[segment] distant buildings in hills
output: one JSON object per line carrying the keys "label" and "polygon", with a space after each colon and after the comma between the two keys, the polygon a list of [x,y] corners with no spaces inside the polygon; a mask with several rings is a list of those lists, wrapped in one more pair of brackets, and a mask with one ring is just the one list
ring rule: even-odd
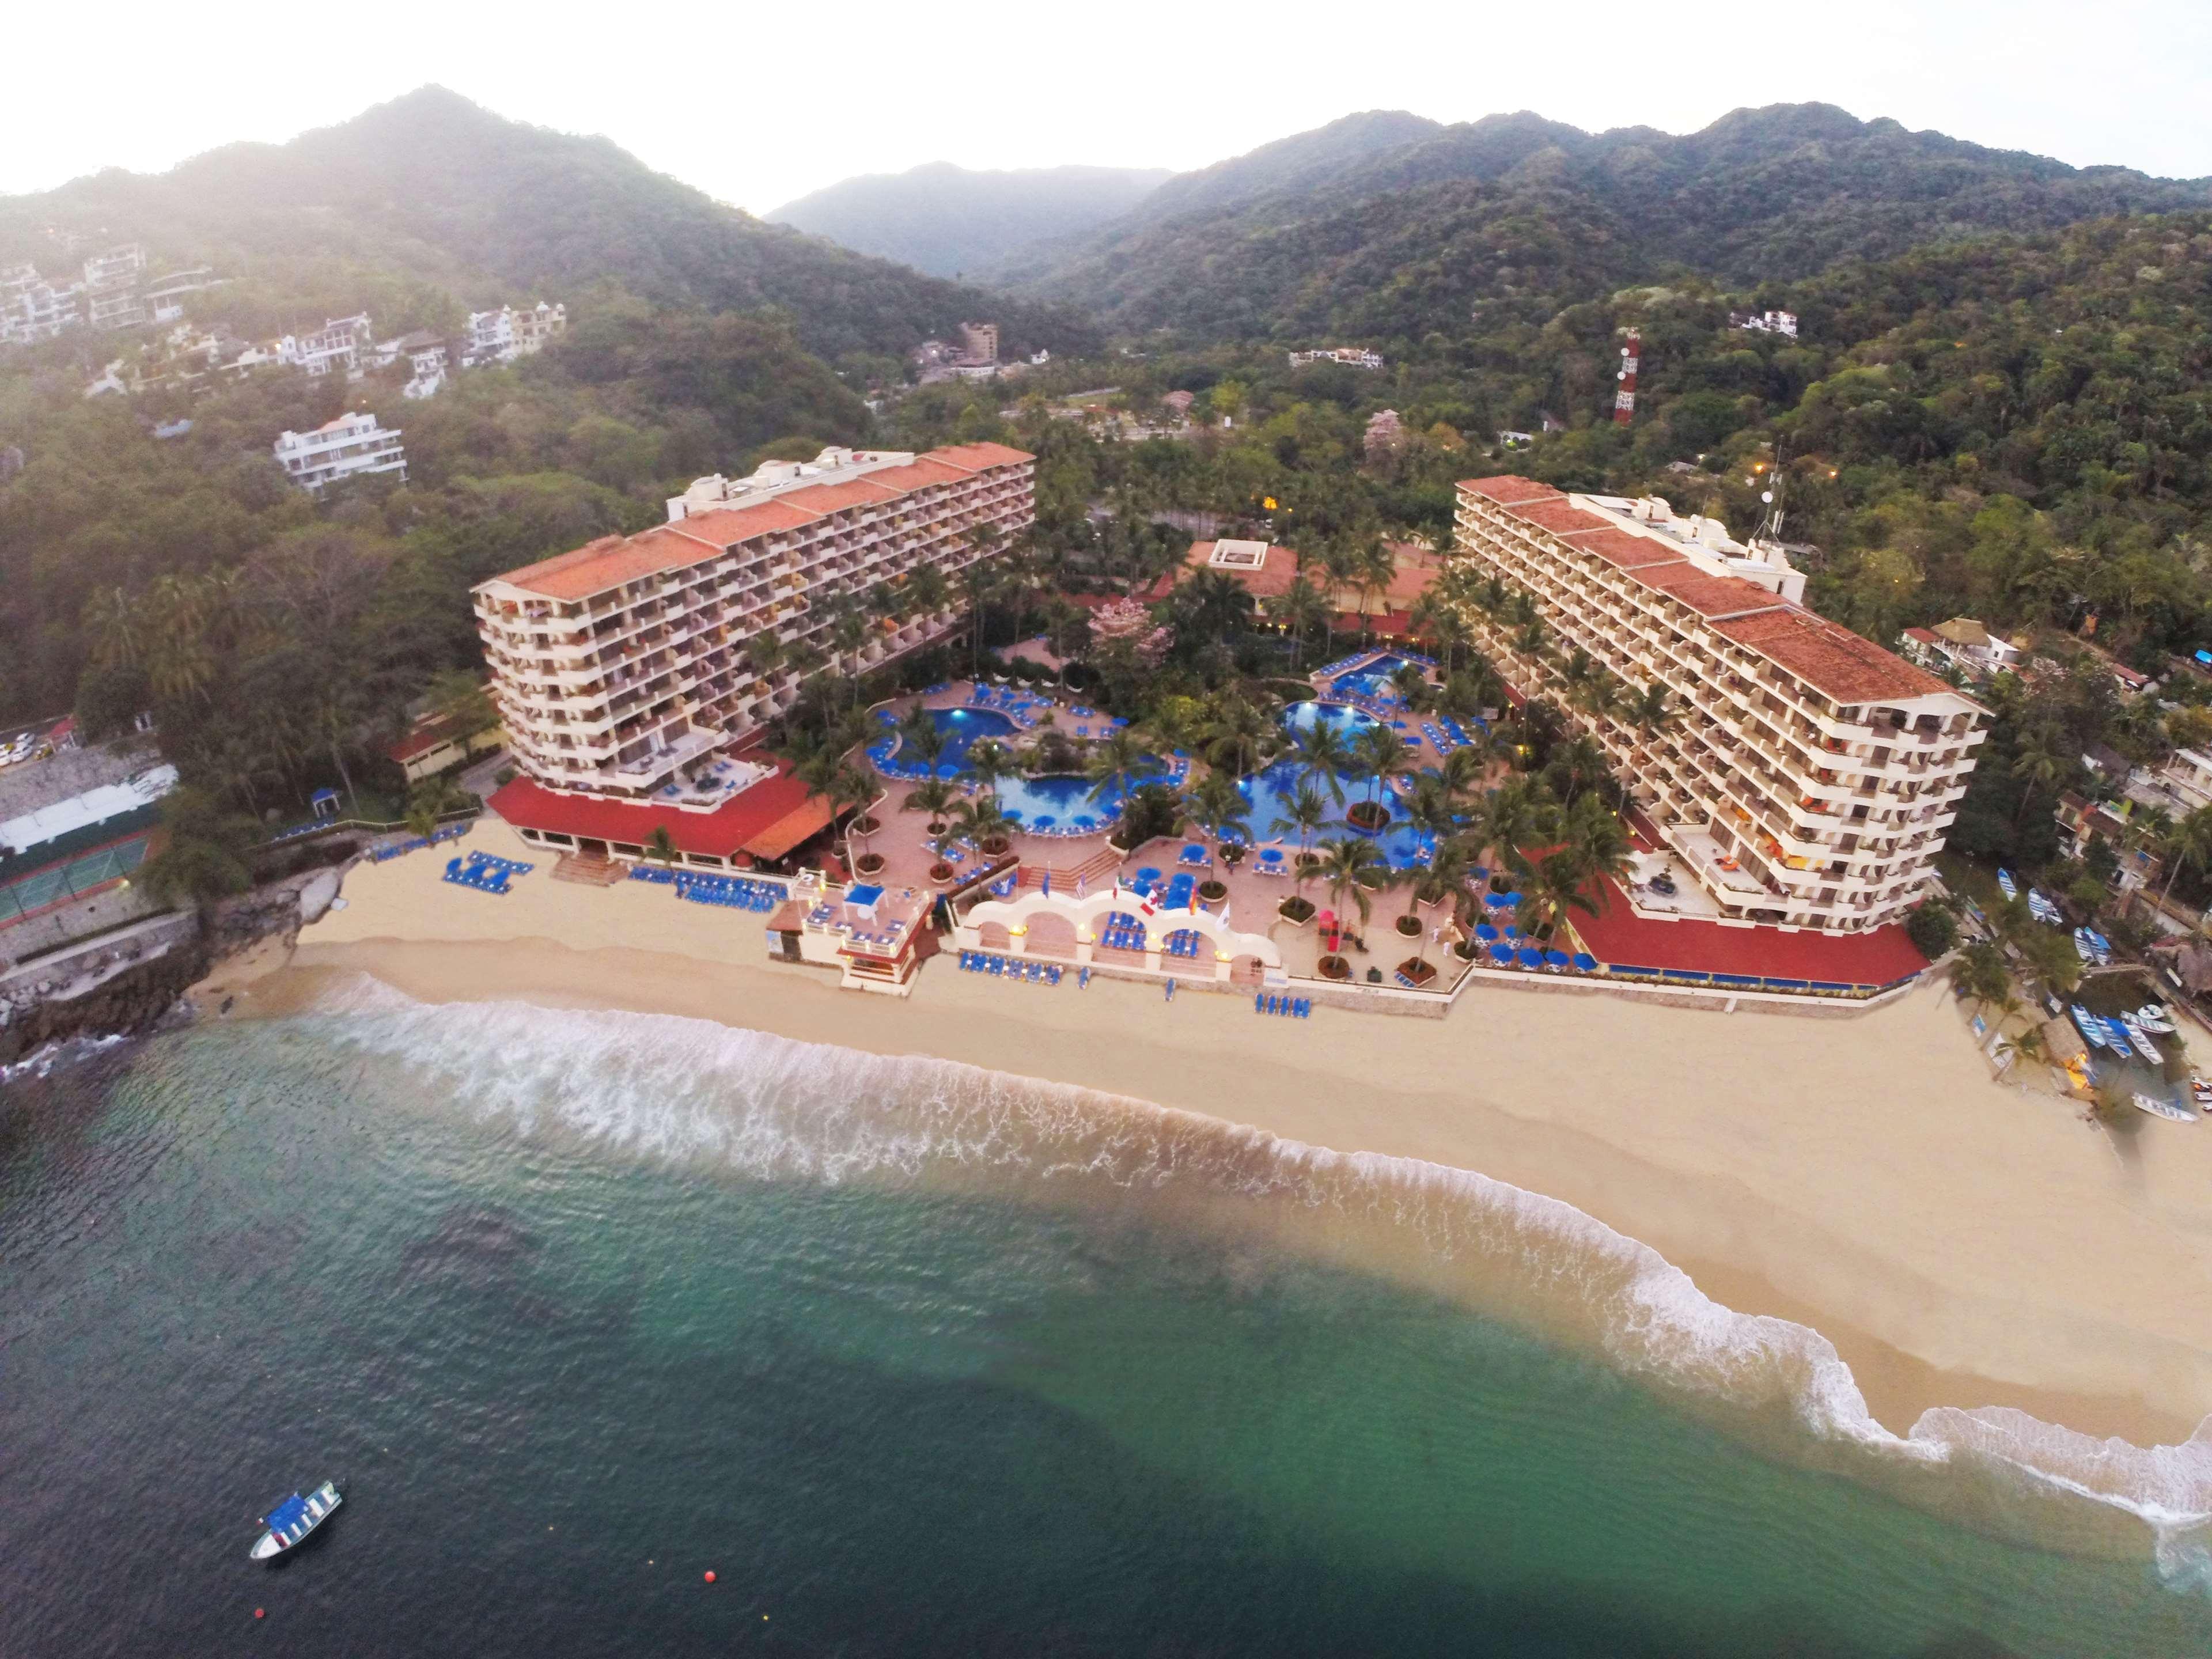
{"label": "distant buildings in hills", "polygon": [[382,428],[374,414],[348,413],[305,434],[285,431],[271,446],[276,458],[291,481],[319,496],[332,483],[357,476],[396,473],[402,483],[405,481],[405,459],[399,430]]}
{"label": "distant buildings in hills", "polygon": [[1795,313],[1779,309],[1755,313],[1732,311],[1729,315],[1729,325],[1734,329],[1777,334],[1795,339],[1798,335],[1798,319]]}
{"label": "distant buildings in hills", "polygon": [[[952,379],[989,380],[1002,372],[999,359],[999,331],[995,323],[960,323],[961,343],[957,346],[942,339],[927,339],[908,354],[910,362],[919,369],[918,382],[927,385]],[[1042,362],[1046,355],[1041,352],[1033,362]]]}
{"label": "distant buildings in hills", "polygon": [[471,313],[460,334],[452,337],[424,329],[378,342],[368,313],[327,320],[319,328],[258,342],[246,342],[220,331],[198,330],[183,322],[141,350],[139,360],[118,359],[86,388],[86,396],[135,392],[155,386],[189,386],[210,376],[243,378],[263,368],[289,367],[318,377],[340,372],[349,382],[404,364],[409,374],[402,394],[411,401],[429,398],[441,389],[453,368],[509,362],[536,353],[567,331],[566,306],[541,301],[532,307]]}
{"label": "distant buildings in hills", "polygon": [[1367,369],[1381,369],[1384,365],[1384,358],[1379,354],[1364,348],[1340,347],[1287,353],[1290,365],[1294,368],[1317,362],[1335,362]]}
{"label": "distant buildings in hills", "polygon": [[111,330],[176,320],[183,316],[183,295],[219,284],[210,268],[202,267],[155,275],[143,246],[131,242],[87,258],[76,278],[48,279],[29,261],[0,268],[0,343],[27,345],[53,338],[80,326]]}

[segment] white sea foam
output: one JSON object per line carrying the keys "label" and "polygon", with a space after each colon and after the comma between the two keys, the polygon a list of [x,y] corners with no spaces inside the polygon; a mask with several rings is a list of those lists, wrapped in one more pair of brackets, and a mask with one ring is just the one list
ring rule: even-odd
{"label": "white sea foam", "polygon": [[114,1034],[98,1036],[76,1037],[43,1046],[12,1065],[0,1066],[0,1086],[26,1079],[50,1077],[57,1068],[79,1064],[130,1041],[128,1035]]}
{"label": "white sea foam", "polygon": [[1507,1316],[1541,1309],[1540,1325],[1589,1340],[1618,1368],[1696,1400],[1795,1423],[1802,1460],[1870,1480],[1914,1500],[2023,1538],[2111,1547],[2111,1523],[2141,1524],[2168,1583],[2212,1591],[2212,1419],[2183,1445],[2148,1448],[2086,1436],[2009,1408],[1933,1408],[1901,1437],[1875,1420],[1848,1364],[1820,1332],[1783,1318],[1741,1314],[1715,1303],[1660,1254],[1565,1203],[1469,1171],[1370,1153],[1344,1154],[1126,1099],[930,1059],[892,1059],[672,1016],[551,1011],[517,1003],[427,1006],[366,977],[334,994],[316,1016],[341,1042],[451,1075],[455,1096],[527,1133],[556,1129],[644,1158],[715,1164],[757,1177],[823,1182],[1011,1171],[1025,1184],[1073,1181],[1230,1201],[1257,1217],[1294,1205],[1331,1223],[1412,1237],[1427,1261],[1465,1268],[1479,1307]]}

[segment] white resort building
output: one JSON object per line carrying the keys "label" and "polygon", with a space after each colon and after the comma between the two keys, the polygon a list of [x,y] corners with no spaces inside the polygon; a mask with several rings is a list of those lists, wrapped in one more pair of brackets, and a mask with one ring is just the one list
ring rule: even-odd
{"label": "white resort building", "polygon": [[[1738,544],[1712,520],[1675,518],[1664,501],[1566,494],[1517,476],[1464,480],[1458,488],[1456,549],[1514,592],[1528,595],[1550,635],[1638,689],[1664,684],[1681,713],[1649,735],[1617,718],[1576,715],[1600,741],[1658,837],[1695,874],[1712,920],[1856,933],[1894,921],[1924,893],[1985,732],[1986,710],[1941,679],[1802,606],[1803,577],[1773,544]],[[1510,623],[1478,614],[1468,618],[1517,692],[1534,692],[1559,679],[1555,667],[1516,651]]]}
{"label": "white resort building", "polygon": [[366,474],[396,473],[403,483],[405,478],[405,459],[399,430],[382,428],[374,415],[364,412],[346,414],[305,434],[285,431],[272,445],[276,459],[292,481],[316,495],[339,479]]}
{"label": "white resort building", "polygon": [[[726,805],[727,778],[701,780],[699,764],[741,743],[795,701],[801,676],[787,666],[764,674],[747,658],[746,642],[769,629],[786,646],[808,641],[830,657],[829,598],[896,587],[926,565],[952,577],[990,551],[979,529],[994,526],[1003,544],[1033,520],[1033,456],[997,444],[978,443],[915,453],[826,449],[813,463],[769,462],[745,479],[702,478],[669,504],[669,522],[629,538],[611,537],[484,582],[475,590],[477,622],[514,763],[543,791],[708,811]],[[931,615],[873,619],[858,663],[865,670],[943,636],[953,628],[958,597]]]}

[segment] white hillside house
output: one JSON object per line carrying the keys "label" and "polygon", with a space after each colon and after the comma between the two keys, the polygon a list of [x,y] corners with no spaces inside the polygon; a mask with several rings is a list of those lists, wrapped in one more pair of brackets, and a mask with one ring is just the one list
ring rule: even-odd
{"label": "white hillside house", "polygon": [[286,431],[272,445],[276,459],[293,482],[317,495],[339,479],[369,474],[396,473],[403,483],[405,478],[405,459],[399,430],[382,428],[374,415],[365,412],[343,415],[306,434]]}

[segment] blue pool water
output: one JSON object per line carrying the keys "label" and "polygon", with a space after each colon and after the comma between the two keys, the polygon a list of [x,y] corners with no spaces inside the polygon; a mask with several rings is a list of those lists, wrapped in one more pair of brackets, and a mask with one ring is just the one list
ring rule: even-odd
{"label": "blue pool water", "polygon": [[966,708],[932,710],[931,720],[948,738],[947,747],[939,764],[964,770],[968,749],[975,742],[988,738],[1004,741],[1015,736],[1017,729],[1010,717],[994,711]]}
{"label": "blue pool water", "polygon": [[[1256,842],[1282,837],[1287,848],[1297,846],[1298,833],[1287,815],[1288,804],[1297,794],[1303,769],[1297,760],[1280,760],[1239,783],[1249,805],[1249,820]],[[1325,785],[1315,781],[1330,810],[1328,822],[1315,834],[1316,842],[1365,834],[1351,825],[1346,815],[1352,805],[1373,795],[1370,783],[1346,777],[1344,803],[1339,806]],[[1395,868],[1410,867],[1423,862],[1426,839],[1403,821],[1394,821],[1381,835],[1371,836],[1382,857]]]}
{"label": "blue pool water", "polygon": [[1320,724],[1335,726],[1347,740],[1363,728],[1380,723],[1371,717],[1341,705],[1308,701],[1291,704],[1281,712],[1281,724],[1295,736],[1310,732]]}
{"label": "blue pool water", "polygon": [[[1115,784],[1094,796],[1094,784],[1085,777],[1071,775],[1050,775],[1028,778],[1011,778],[1001,781],[997,792],[1002,809],[1024,825],[1049,830],[1067,830],[1075,817],[1094,817],[1101,829],[1112,822],[1119,813],[1123,790]],[[1159,775],[1165,768],[1158,757],[1146,756],[1135,775],[1138,781]]]}
{"label": "blue pool water", "polygon": [[1399,669],[1410,665],[1408,659],[1394,653],[1386,653],[1354,672],[1338,678],[1332,684],[1338,694],[1371,696],[1389,690],[1390,678]]}

